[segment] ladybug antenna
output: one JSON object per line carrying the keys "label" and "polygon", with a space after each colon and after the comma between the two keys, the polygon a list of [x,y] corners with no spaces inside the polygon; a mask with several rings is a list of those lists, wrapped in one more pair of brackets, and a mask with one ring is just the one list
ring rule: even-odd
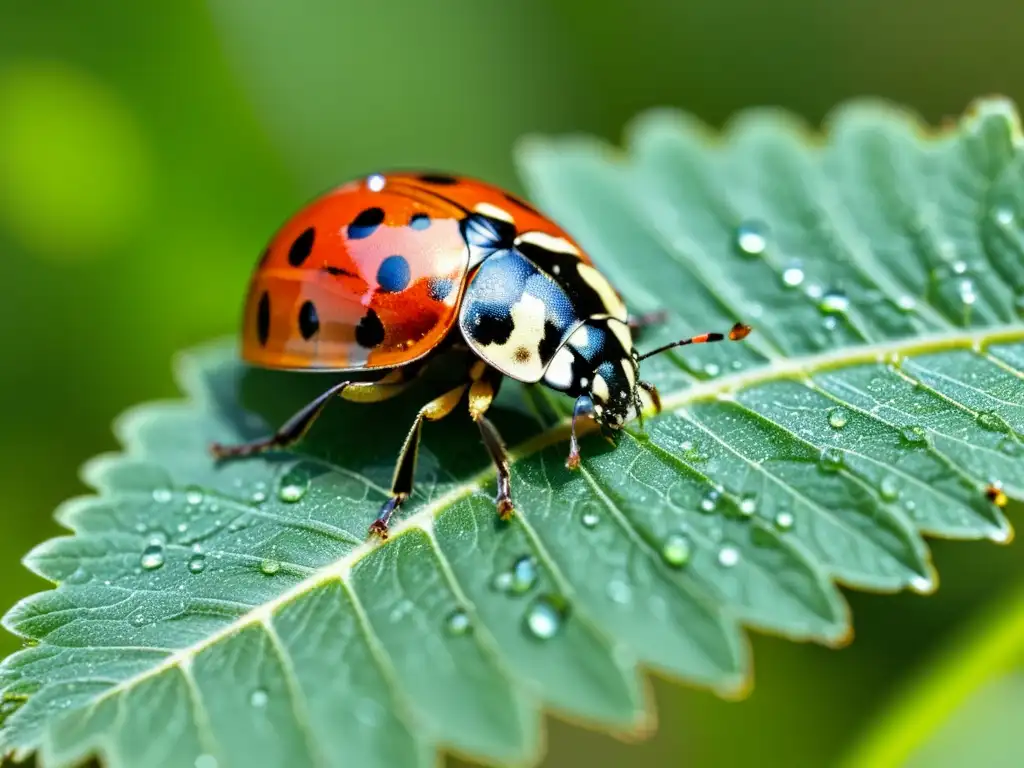
{"label": "ladybug antenna", "polygon": [[726,335],[716,332],[703,334],[684,339],[667,344],[639,356],[636,360],[640,361],[677,347],[694,344],[717,342],[725,340],[738,341],[747,337],[751,331],[751,327],[737,322]]}

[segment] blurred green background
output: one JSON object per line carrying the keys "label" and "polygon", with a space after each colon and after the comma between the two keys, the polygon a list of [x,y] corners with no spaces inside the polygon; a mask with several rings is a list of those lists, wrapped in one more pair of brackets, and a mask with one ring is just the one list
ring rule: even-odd
{"label": "blurred green background", "polygon": [[[646,0],[490,0],[175,0],[0,0],[0,393],[5,411],[0,427],[0,605],[46,586],[17,563],[34,544],[59,532],[50,515],[63,499],[84,492],[76,471],[89,456],[117,448],[109,426],[120,411],[139,401],[177,396],[169,366],[175,350],[235,331],[248,274],[271,231],[308,198],[340,180],[375,169],[404,166],[433,167],[477,175],[521,190],[512,165],[511,143],[524,132],[588,132],[616,141],[627,119],[647,106],[678,105],[719,126],[735,110],[754,105],[782,105],[817,123],[834,104],[852,96],[877,95],[905,103],[933,122],[960,113],[974,96],[998,92],[1022,101],[1024,78],[1019,45],[1024,9],[1019,0],[817,0]],[[849,649],[832,650],[755,637],[756,685],[748,701],[734,704],[662,681],[652,685],[660,708],[658,733],[632,746],[567,724],[552,725],[547,765],[835,765],[909,680],[928,673],[935,652],[957,646],[962,629],[1024,579],[1021,545],[938,542],[934,549],[943,584],[935,597],[851,595],[857,638]],[[1024,717],[1020,678],[998,689],[1001,701]],[[0,655],[17,648],[15,639],[3,636]],[[1021,739],[1007,727],[991,738]]]}

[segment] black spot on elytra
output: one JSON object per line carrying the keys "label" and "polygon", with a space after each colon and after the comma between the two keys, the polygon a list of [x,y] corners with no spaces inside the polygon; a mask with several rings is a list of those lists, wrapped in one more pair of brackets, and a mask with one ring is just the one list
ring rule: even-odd
{"label": "black spot on elytra", "polygon": [[317,311],[315,305],[310,301],[305,301],[300,309],[298,320],[299,329],[301,334],[305,340],[309,340],[318,332],[320,325]]}
{"label": "black spot on elytra", "polygon": [[454,280],[447,278],[431,278],[428,283],[429,294],[432,299],[438,301],[442,301],[449,296],[454,287]]}
{"label": "black spot on elytra", "polygon": [[509,314],[498,316],[482,311],[476,307],[472,307],[466,328],[473,340],[483,346],[494,343],[503,344],[509,340],[514,329],[514,321]]}
{"label": "black spot on elytra", "polygon": [[384,341],[385,335],[385,330],[383,325],[375,311],[371,309],[367,313],[361,320],[357,326],[355,332],[355,337],[358,344],[365,348],[371,349],[377,347]]}
{"label": "black spot on elytra", "polygon": [[544,216],[536,208],[524,200],[510,193],[503,193],[506,199],[516,205],[539,216]]}
{"label": "black spot on elytra", "polygon": [[289,249],[288,258],[289,264],[294,267],[300,267],[306,260],[309,256],[312,250],[315,238],[315,228],[309,227],[300,234],[292,243]]}
{"label": "black spot on elytra", "polygon": [[352,222],[347,226],[347,235],[349,239],[360,239],[365,238],[372,234],[383,222],[385,217],[385,213],[383,209],[378,207],[373,207],[364,210],[358,214]]}
{"label": "black spot on elytra", "polygon": [[403,291],[409,284],[411,277],[410,265],[404,256],[398,254],[389,256],[383,260],[379,266],[377,274],[377,281],[381,291],[391,293]]}
{"label": "black spot on elytra", "polygon": [[269,339],[271,315],[271,310],[269,293],[264,291],[259,301],[256,321],[257,325],[257,334],[259,342],[261,346],[266,346]]}
{"label": "black spot on elytra", "polygon": [[420,231],[429,227],[431,223],[430,217],[426,214],[422,213],[416,213],[411,217],[409,225],[412,229]]}
{"label": "black spot on elytra", "polygon": [[458,184],[458,179],[450,175],[440,174],[423,174],[418,176],[419,180],[429,184],[440,185],[453,185]]}
{"label": "black spot on elytra", "polygon": [[543,361],[548,361],[552,359],[557,351],[562,340],[562,335],[557,326],[551,320],[546,320],[544,327],[544,335],[539,345],[538,350],[540,356]]}

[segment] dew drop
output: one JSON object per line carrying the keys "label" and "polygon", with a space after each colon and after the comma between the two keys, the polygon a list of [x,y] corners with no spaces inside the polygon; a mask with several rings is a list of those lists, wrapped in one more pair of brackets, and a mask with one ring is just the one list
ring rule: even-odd
{"label": "dew drop", "polygon": [[152,495],[154,502],[161,504],[169,503],[173,497],[172,491],[167,488],[161,488],[153,490]]}
{"label": "dew drop", "polygon": [[745,496],[739,501],[738,509],[741,516],[748,518],[752,516],[756,512],[757,506],[756,498],[753,496]]}
{"label": "dew drop", "polygon": [[184,522],[178,524],[176,528],[177,532],[183,534],[187,532],[188,528],[188,524]]}
{"label": "dew drop", "polygon": [[495,575],[492,580],[491,583],[492,588],[497,592],[506,593],[510,591],[512,586],[513,576],[511,572],[504,571]]}
{"label": "dew drop", "polygon": [[901,436],[906,442],[917,445],[923,444],[927,442],[927,433],[923,427],[916,425],[910,425],[902,428],[900,432]]}
{"label": "dew drop", "polygon": [[89,572],[80,565],[76,570],[66,577],[64,581],[65,584],[82,584],[88,582],[91,578]]}
{"label": "dew drop", "polygon": [[600,523],[600,517],[596,510],[592,508],[585,508],[580,516],[580,520],[583,526],[588,529],[593,529]]}
{"label": "dew drop", "polygon": [[525,593],[535,585],[538,576],[536,563],[531,556],[527,555],[519,558],[515,561],[512,567],[511,576],[510,591],[519,594]]}
{"label": "dew drop", "polygon": [[144,549],[140,559],[140,564],[143,569],[150,570],[154,570],[159,568],[164,565],[165,559],[163,546],[159,544],[151,544]]}
{"label": "dew drop", "polygon": [[720,368],[717,364],[711,363],[707,363],[703,368],[704,373],[709,377],[713,377],[717,376],[720,372]]}
{"label": "dew drop", "polygon": [[895,476],[891,475],[887,475],[882,478],[879,487],[879,492],[882,499],[886,501],[894,501],[898,499],[900,495],[900,490]]}
{"label": "dew drop", "polygon": [[630,587],[626,582],[619,580],[612,580],[607,585],[606,590],[608,597],[614,602],[621,604],[628,604],[632,597],[632,591]]}
{"label": "dew drop", "polygon": [[916,301],[911,295],[901,295],[896,302],[898,308],[904,312],[908,312],[913,311],[916,307]]}
{"label": "dew drop", "polygon": [[204,500],[204,495],[201,489],[195,486],[191,486],[186,489],[185,496],[186,503],[191,506],[197,506],[202,504]]}
{"label": "dew drop", "polygon": [[700,502],[700,510],[707,513],[711,513],[715,511],[720,497],[720,491],[711,488]]}
{"label": "dew drop", "polygon": [[540,596],[533,601],[527,611],[525,619],[525,627],[528,634],[537,639],[548,640],[556,636],[559,632],[564,622],[564,610],[560,609],[560,604],[550,597],[546,596]]}
{"label": "dew drop", "polygon": [[767,248],[768,229],[762,222],[751,220],[741,222],[736,231],[736,244],[741,252],[749,256],[760,256]]}
{"label": "dew drop", "polygon": [[821,451],[819,459],[819,465],[821,469],[827,472],[836,472],[843,468],[844,464],[844,454],[842,450],[834,447],[827,447]]}
{"label": "dew drop", "polygon": [[782,274],[782,281],[785,286],[791,288],[795,288],[801,285],[805,278],[805,274],[802,268],[798,265],[794,264],[786,268]]}
{"label": "dew drop", "polygon": [[206,556],[200,553],[198,553],[191,556],[188,562],[188,568],[191,573],[201,573],[206,568]]}
{"label": "dew drop", "polygon": [[274,559],[264,558],[260,564],[260,571],[266,575],[273,575],[279,572],[281,566],[280,562]]}
{"label": "dew drop", "polygon": [[844,313],[848,310],[850,305],[849,298],[844,294],[835,290],[830,290],[823,295],[820,300],[818,306],[820,311],[828,313]]}
{"label": "dew drop", "polygon": [[831,427],[838,430],[844,428],[848,422],[848,411],[842,407],[834,407],[828,411],[828,422]]}
{"label": "dew drop", "polygon": [[793,513],[786,511],[779,511],[774,518],[774,524],[777,529],[781,531],[789,531],[794,527],[795,519]]}
{"label": "dew drop", "polygon": [[296,503],[303,498],[308,490],[310,483],[310,478],[308,473],[300,467],[292,467],[281,479],[278,491],[278,496],[282,502],[289,503]]}
{"label": "dew drop", "polygon": [[1011,225],[1013,223],[1015,216],[1014,210],[1009,205],[1001,205],[995,209],[994,215],[995,219],[1000,225],[1007,226]]}
{"label": "dew drop", "polygon": [[958,285],[958,292],[962,303],[969,306],[974,304],[977,299],[977,294],[975,293],[973,281],[968,278],[963,278]]}
{"label": "dew drop", "polygon": [[691,546],[689,540],[684,536],[680,534],[671,534],[664,541],[661,548],[661,555],[666,564],[675,568],[681,568],[687,565],[691,556]]}
{"label": "dew drop", "polygon": [[134,529],[137,533],[144,534],[148,529],[148,525],[144,522],[140,521],[134,525]]}
{"label": "dew drop", "polygon": [[468,614],[463,608],[457,608],[448,615],[445,622],[446,631],[451,635],[456,636],[466,634],[471,627],[471,622]]}
{"label": "dew drop", "polygon": [[965,261],[961,260],[957,260],[951,264],[951,269],[954,274],[960,275],[964,274],[967,270],[967,265]]}
{"label": "dew drop", "polygon": [[142,626],[147,623],[148,620],[144,614],[137,614],[132,617],[132,624],[136,626]]}
{"label": "dew drop", "polygon": [[256,689],[251,693],[249,701],[251,706],[255,708],[263,708],[267,705],[269,698],[268,693],[262,689]]}
{"label": "dew drop", "polygon": [[1005,432],[1003,421],[995,411],[982,411],[977,414],[976,421],[979,426],[986,430],[998,432]]}
{"label": "dew drop", "polygon": [[718,561],[721,566],[726,567],[733,567],[740,561],[740,553],[734,546],[728,545],[723,547],[719,550],[718,557]]}

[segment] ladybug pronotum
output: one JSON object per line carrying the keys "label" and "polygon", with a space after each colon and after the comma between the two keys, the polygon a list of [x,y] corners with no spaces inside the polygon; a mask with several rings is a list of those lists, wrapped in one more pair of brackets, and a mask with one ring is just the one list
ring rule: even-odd
{"label": "ladybug pronotum", "polygon": [[606,429],[618,429],[649,407],[660,409],[656,388],[638,377],[642,359],[681,345],[744,339],[751,328],[738,323],[726,334],[708,333],[674,342],[642,355],[634,348],[632,332],[652,319],[630,317],[622,298],[579,246],[564,230],[524,201],[489,184],[463,177],[412,172],[376,174],[345,184],[316,199],[284,224],[267,247],[252,278],[244,313],[242,356],[248,364],[273,369],[380,373],[374,381],[338,382],[295,414],[272,437],[247,444],[211,447],[217,458],[238,457],[287,446],[301,439],[333,396],[360,402],[382,401],[400,394],[441,350],[466,351],[463,382],[421,407],[399,453],[390,494],[369,531],[386,539],[390,517],[412,491],[417,448],[423,423],[449,416],[464,399],[497,471],[497,513],[504,519],[513,514],[508,457],[499,434],[486,415],[504,377],[544,385],[575,398],[567,467],[577,469],[580,459],[577,431],[581,419],[590,418]]}

